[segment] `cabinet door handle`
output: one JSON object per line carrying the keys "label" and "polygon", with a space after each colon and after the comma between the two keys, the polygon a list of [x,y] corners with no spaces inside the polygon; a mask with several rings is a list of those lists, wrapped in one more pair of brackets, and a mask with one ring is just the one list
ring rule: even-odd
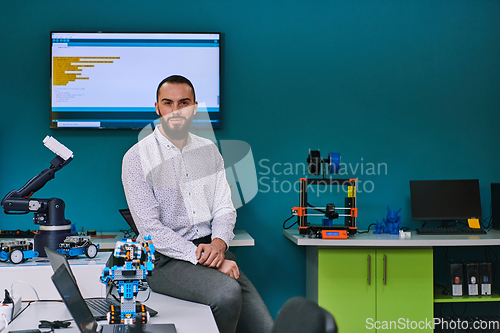
{"label": "cabinet door handle", "polygon": [[369,254],[367,257],[368,266],[367,277],[368,285],[371,285],[371,257]]}
{"label": "cabinet door handle", "polygon": [[384,255],[383,260],[383,266],[384,264],[383,271],[383,284],[386,285],[387,277],[387,257],[388,256]]}

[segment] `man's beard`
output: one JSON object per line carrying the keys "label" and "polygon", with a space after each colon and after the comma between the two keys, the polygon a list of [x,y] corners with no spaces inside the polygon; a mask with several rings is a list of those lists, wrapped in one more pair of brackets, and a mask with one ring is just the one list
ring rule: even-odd
{"label": "man's beard", "polygon": [[[189,132],[194,114],[188,118],[177,116],[171,117],[166,120],[161,116],[160,119],[163,130],[169,139],[176,140],[182,140],[186,138]],[[176,123],[172,125],[174,126],[169,126],[168,121],[171,119],[185,119],[184,124]]]}

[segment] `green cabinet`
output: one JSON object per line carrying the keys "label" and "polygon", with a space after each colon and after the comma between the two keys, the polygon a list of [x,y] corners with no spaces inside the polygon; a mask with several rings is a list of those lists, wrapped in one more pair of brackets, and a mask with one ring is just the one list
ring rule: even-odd
{"label": "green cabinet", "polygon": [[352,249],[342,249],[320,248],[317,255],[317,298],[319,305],[331,312],[335,318],[340,332],[344,333],[369,331],[373,332],[377,331],[384,332],[407,330],[416,330],[426,332],[432,332],[433,309],[433,254],[432,249],[386,248],[368,249],[364,248]]}

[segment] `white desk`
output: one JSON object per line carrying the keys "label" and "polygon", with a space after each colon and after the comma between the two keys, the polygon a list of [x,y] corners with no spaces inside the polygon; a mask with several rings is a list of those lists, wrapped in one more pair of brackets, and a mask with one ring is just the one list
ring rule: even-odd
{"label": "white desk", "polygon": [[283,230],[283,235],[297,245],[302,246],[314,246],[334,248],[334,247],[347,248],[352,247],[356,248],[363,247],[429,247],[456,246],[489,246],[500,245],[500,230],[490,230],[486,235],[419,235],[412,229],[411,239],[400,239],[399,235],[381,234],[373,234],[372,230],[369,233],[357,234],[346,239],[328,239],[310,238],[306,235],[300,235],[298,229],[290,229],[288,230]]}
{"label": "white desk", "polygon": [[[24,281],[15,284],[13,288],[15,295],[20,295],[23,300],[36,300],[36,296],[29,284],[36,290],[40,299],[45,300],[56,300],[61,298],[51,280],[53,273],[52,267],[46,257],[38,257],[16,265],[9,262],[0,262],[0,292],[6,289],[10,290],[12,284],[18,281]],[[81,255],[79,259],[68,259],[83,296],[87,298],[105,296],[106,290],[105,285],[100,282],[99,278],[111,252],[99,252],[95,258],[91,259]]]}
{"label": "white desk", "polygon": [[[97,237],[93,237],[92,240],[95,243],[100,245],[100,250],[113,250],[117,241],[121,241],[123,237],[123,233],[119,232],[97,232]],[[230,247],[239,246],[254,246],[255,242],[253,238],[244,230],[234,230],[235,237],[230,241],[229,245]],[[106,237],[109,235],[117,235],[113,238],[98,238],[101,237]]]}
{"label": "white desk", "polygon": [[[176,325],[177,333],[191,333],[195,332],[212,333],[219,333],[211,310],[209,306],[177,299],[164,295],[152,292],[149,300],[143,303],[159,312],[156,316],[151,318],[149,323],[153,324],[158,323],[172,323]],[[34,329],[38,327],[39,320],[69,320],[71,316],[64,303],[60,302],[35,302],[26,308],[2,333],[12,330]],[[73,333],[80,332],[72,320],[70,328],[55,330],[55,333]],[[105,321],[101,321],[102,325],[107,323]]]}
{"label": "white desk", "polygon": [[[434,288],[434,248],[444,247],[500,246],[500,230],[490,230],[486,235],[419,235],[413,230],[410,239],[400,239],[398,235],[365,233],[352,236],[347,239],[321,239],[300,235],[297,229],[283,230],[283,235],[295,244],[306,248],[306,297],[317,301],[319,305],[331,312],[335,317],[340,332],[349,333],[365,332],[367,328],[366,323],[368,317],[380,322],[396,321],[400,318],[408,318],[415,323],[436,317],[433,304],[451,301]],[[454,299],[455,302],[492,301],[500,302],[498,294],[484,297],[477,296]],[[444,258],[438,258],[437,265],[446,265]],[[432,332],[432,330],[424,328],[418,332]]]}
{"label": "white desk", "polygon": [[[21,281],[26,283],[16,283],[14,287],[15,294],[21,296],[23,300],[36,300],[36,296],[29,284],[34,287],[38,294],[40,300],[58,300],[60,297],[52,283],[50,278],[53,273],[52,269],[47,259],[39,257],[27,260],[26,262],[16,265],[9,262],[0,262],[0,290],[9,289],[14,282]],[[69,261],[75,275],[83,296],[87,298],[92,297],[104,297],[106,293],[105,285],[100,282],[98,278],[101,274],[106,262],[115,246],[116,242],[122,240],[123,234],[119,232],[98,232],[97,235],[105,238],[93,238],[93,242],[100,245],[100,250],[97,256],[93,260],[81,255],[78,259],[70,259]],[[253,238],[244,230],[234,230],[235,235],[234,239],[230,241],[230,247],[241,246],[253,246],[255,243]],[[112,238],[107,238],[110,235],[116,235]]]}

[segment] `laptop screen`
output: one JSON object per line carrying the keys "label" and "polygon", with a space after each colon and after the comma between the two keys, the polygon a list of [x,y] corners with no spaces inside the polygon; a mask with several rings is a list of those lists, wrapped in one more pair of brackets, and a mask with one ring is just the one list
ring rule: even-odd
{"label": "laptop screen", "polygon": [[95,333],[97,329],[98,325],[83,298],[76,283],[68,271],[65,265],[61,265],[56,271],[52,277],[52,280],[73,318],[80,331],[83,333]]}
{"label": "laptop screen", "polygon": [[136,226],[132,216],[129,209],[119,209],[119,211],[122,216],[126,221],[130,227],[134,232],[137,235],[139,235],[139,232]]}
{"label": "laptop screen", "polygon": [[[45,251],[50,263],[52,268],[55,273],[62,264],[66,267],[68,272],[76,284],[77,281],[70,266],[66,256],[45,246]],[[110,255],[106,263],[106,267],[113,267],[113,255]],[[106,287],[106,298],[111,293],[113,284],[108,284]]]}
{"label": "laptop screen", "polygon": [[45,247],[45,251],[51,265],[54,272],[56,272],[61,265],[64,265],[72,279],[76,282],[76,278],[74,276],[70,266],[66,258],[66,256],[59,253],[58,252],[48,248],[49,247]]}

